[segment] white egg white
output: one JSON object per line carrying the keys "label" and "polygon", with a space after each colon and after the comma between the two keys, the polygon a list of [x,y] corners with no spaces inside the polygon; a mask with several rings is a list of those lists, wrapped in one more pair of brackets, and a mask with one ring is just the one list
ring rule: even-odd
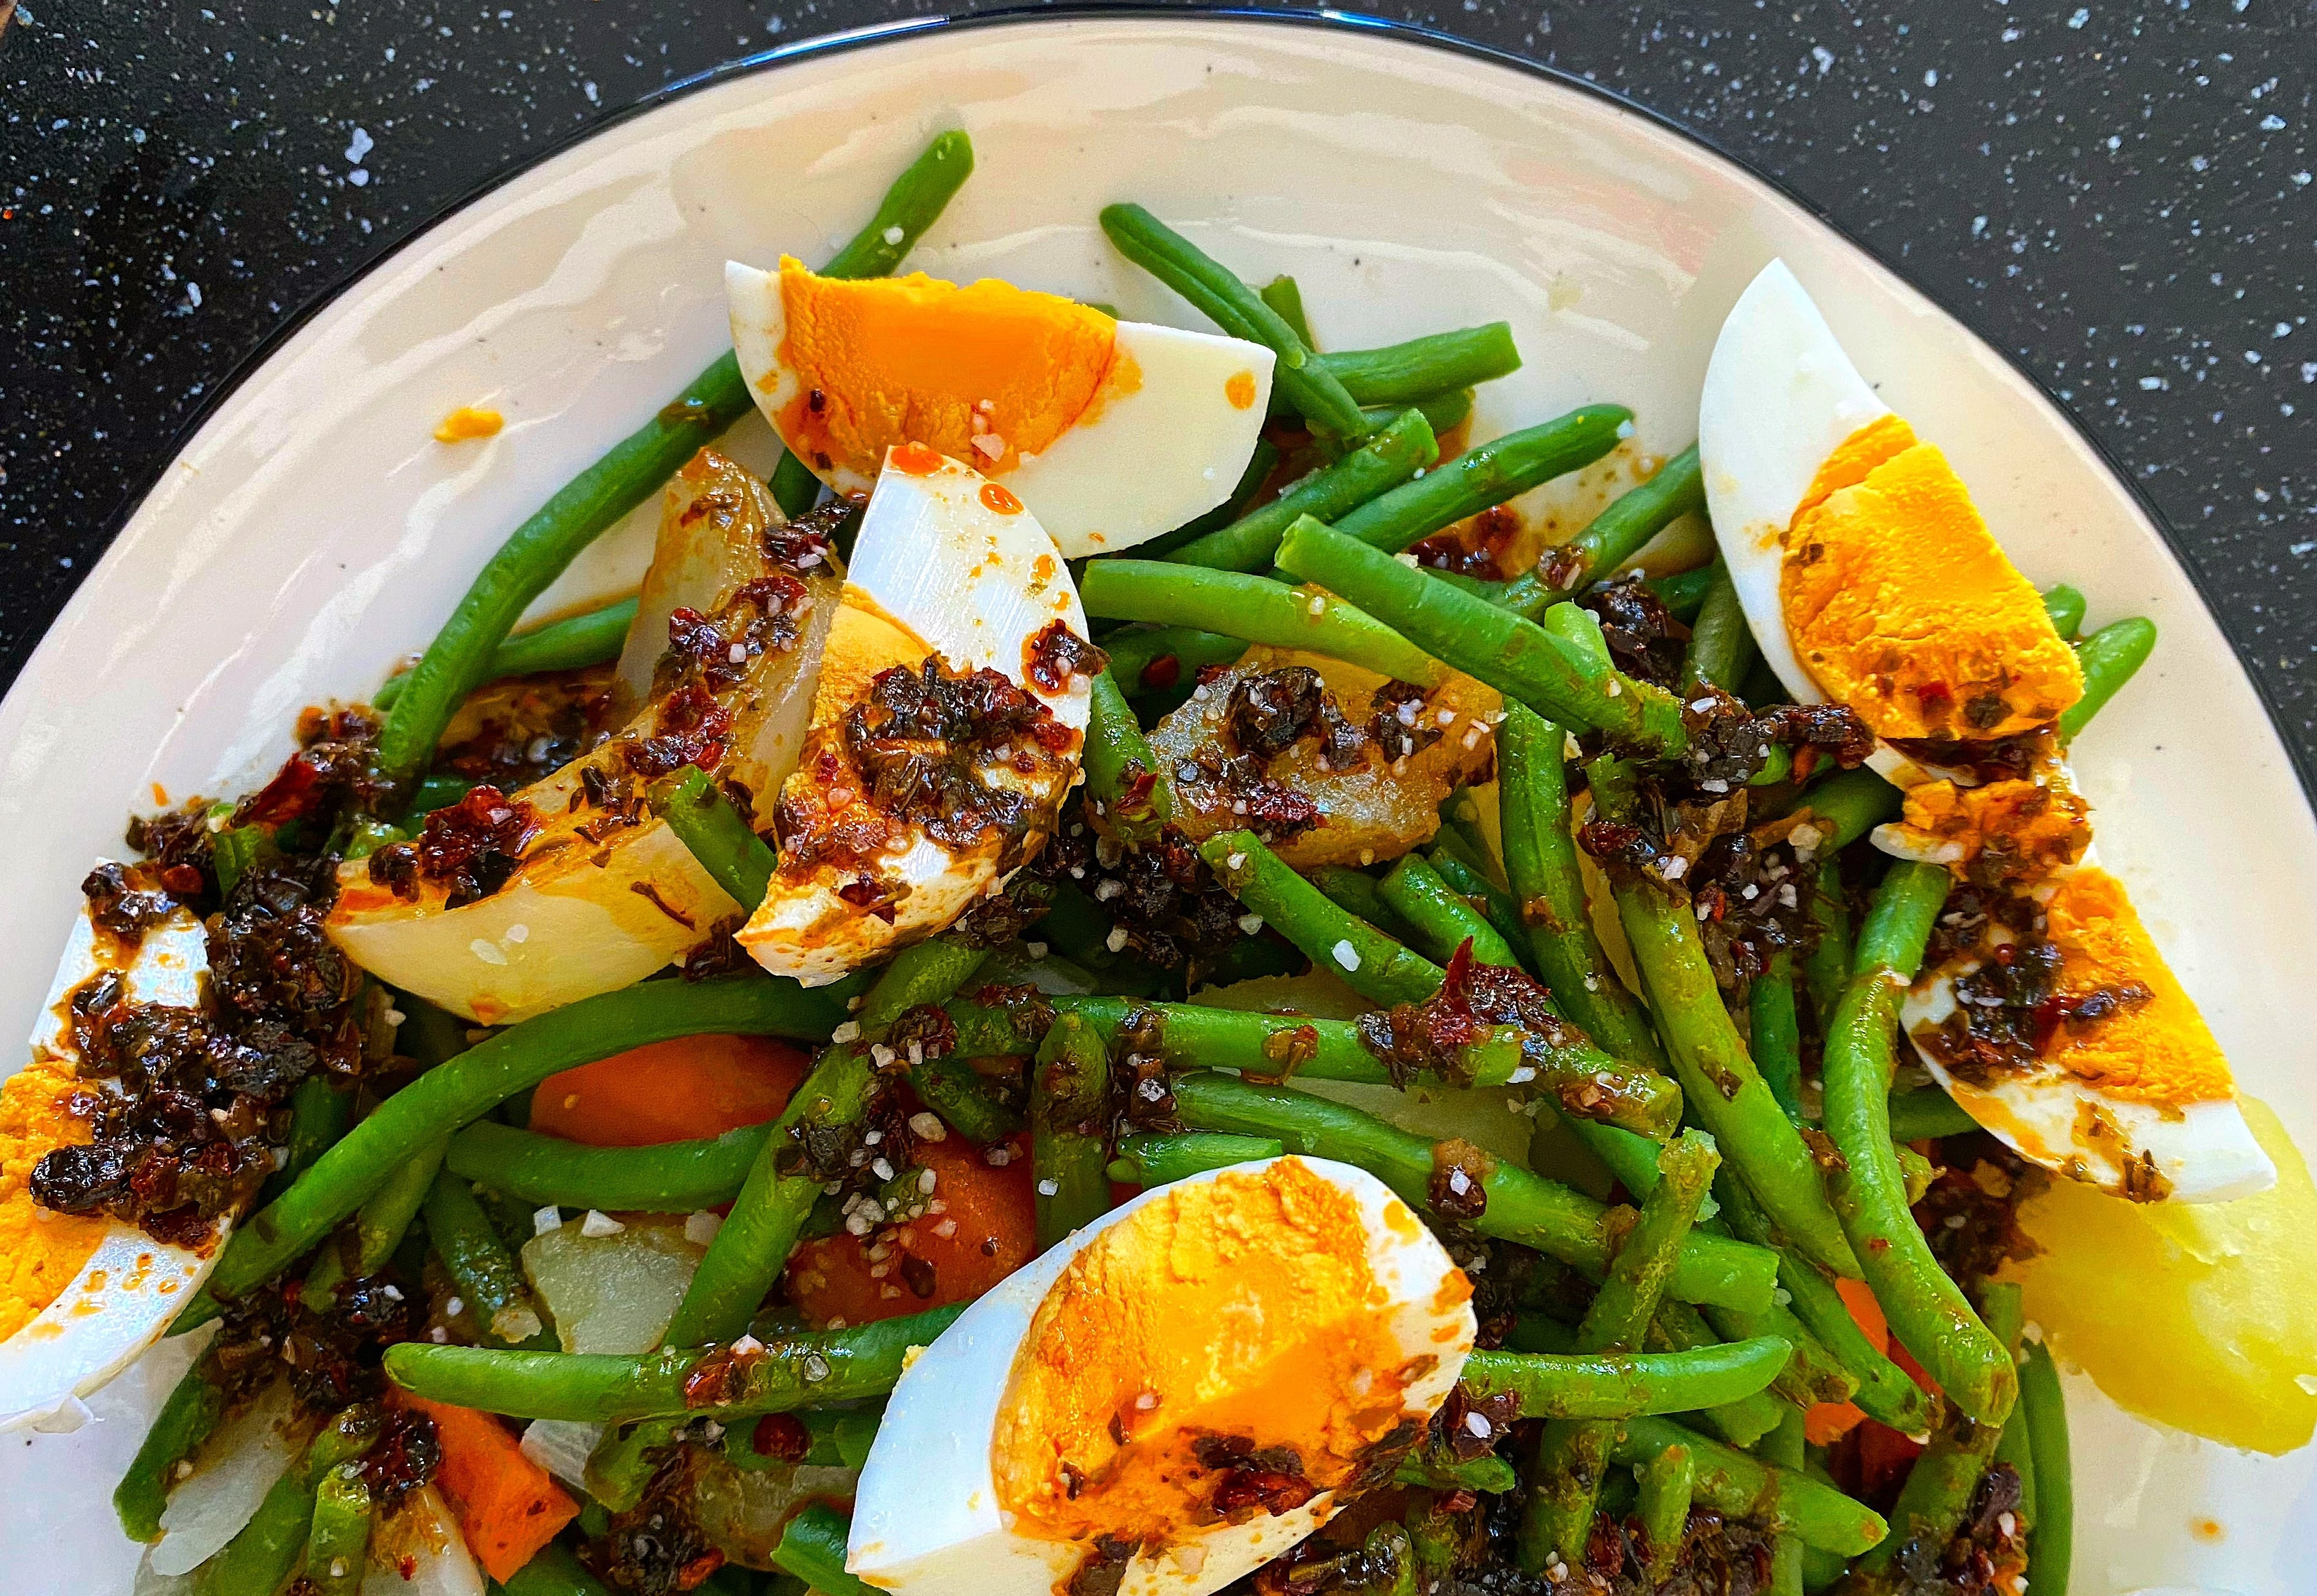
{"label": "white egg white", "polygon": [[[2276,1167],[2253,1137],[2235,1100],[2205,1101],[2173,1110],[2122,1099],[2099,1091],[2056,1064],[2039,1074],[2008,1076],[1981,1087],[1957,1079],[1919,1042],[1915,1053],[1937,1080],[1979,1124],[2031,1162],[2113,1192],[2125,1189],[2128,1165],[2145,1158],[2169,1188],[2165,1199],[2183,1203],[2218,1202],[2255,1194],[2276,1184]],[[1918,1026],[1937,1026],[1955,1010],[1954,982],[1971,967],[1968,964],[1928,975],[1918,982],[1902,1003],[1901,1024],[1910,1039]],[[2093,1121],[2111,1133],[2088,1138],[2080,1132],[2089,1109]]]}
{"label": "white egg white", "polygon": [[[1081,675],[1051,694],[1026,678],[1025,646],[1056,620],[1084,638],[1087,623],[1077,590],[1052,540],[1027,511],[1001,512],[984,501],[985,478],[956,460],[924,476],[890,467],[880,476],[857,536],[841,609],[897,620],[954,672],[992,669],[1040,700],[1061,725],[1083,736],[1089,718],[1089,684]],[[737,939],[765,968],[820,985],[899,947],[938,932],[1011,877],[994,846],[955,851],[912,825],[899,847],[878,861],[879,879],[902,887],[890,921],[840,896],[838,872],[824,869],[801,879],[782,871]],[[1078,775],[1075,752],[1052,772],[1017,778],[1008,770],[983,780],[1015,781],[1051,815]],[[853,702],[835,702],[826,691],[816,707],[813,736],[829,735]],[[848,645],[847,622],[841,613],[830,644],[831,655]],[[809,767],[792,780],[812,780]]]}
{"label": "white egg white", "polygon": [[[1071,1261],[1098,1235],[1174,1188],[1157,1188],[1107,1214],[986,1293],[907,1368],[891,1397],[860,1480],[850,1535],[846,1569],[872,1586],[904,1596],[1046,1596],[1064,1587],[1088,1554],[1086,1547],[1018,1534],[1001,1511],[991,1455],[999,1407],[1037,1309]],[[1349,1195],[1359,1204],[1371,1269],[1391,1304],[1392,1333],[1411,1356],[1432,1353],[1439,1360],[1405,1393],[1407,1409],[1430,1415],[1452,1390],[1474,1339],[1473,1312],[1459,1292],[1453,1308],[1439,1306],[1455,1266],[1428,1230],[1407,1224],[1405,1206],[1375,1177],[1347,1164],[1305,1157],[1296,1160]],[[1191,1529],[1173,1547],[1136,1555],[1123,1573],[1119,1596],[1205,1596],[1287,1550],[1325,1524],[1341,1504],[1326,1492],[1281,1514]],[[1239,1173],[1259,1172],[1284,1159],[1235,1166]],[[1223,1171],[1191,1177],[1210,1181]]]}
{"label": "white egg white", "polygon": [[[94,1253],[54,1301],[0,1345],[0,1434],[20,1429],[73,1430],[86,1415],[78,1400],[103,1386],[156,1341],[206,1277],[231,1226],[220,1219],[214,1243],[199,1250],[157,1242],[134,1225],[111,1222]],[[205,932],[199,919],[182,907],[146,933],[126,963],[109,954],[84,904],[30,1041],[34,1053],[70,1058],[77,1055],[67,1020],[68,994],[103,969],[119,969],[131,1001],[183,1008],[196,1006],[207,971]]]}
{"label": "white egg white", "polygon": [[[1275,357],[1268,347],[1219,334],[1123,321],[1115,325],[1116,352],[1137,373],[1131,388],[1106,385],[1088,411],[1050,445],[998,478],[1026,504],[1067,558],[1126,549],[1186,522],[1221,504],[1234,488],[1254,450],[1266,412]],[[729,261],[726,280],[733,342],[742,373],[765,415],[779,432],[781,415],[799,393],[800,379],[780,357],[787,325],[779,274]],[[845,494],[869,491],[872,483],[839,462],[819,473],[829,486]],[[1243,373],[1253,379],[1252,401],[1241,406],[1227,398],[1226,386]]]}
{"label": "white egg white", "polygon": [[[332,939],[362,968],[457,1014],[487,1024],[507,1023],[645,978],[702,943],[711,927],[754,906],[734,903],[666,825],[649,814],[611,829],[585,797],[588,774],[634,786],[622,763],[624,746],[657,731],[653,669],[668,647],[668,616],[679,606],[712,615],[750,580],[770,573],[762,533],[783,520],[762,483],[734,462],[705,450],[672,479],[640,611],[621,663],[613,698],[631,718],[621,734],[514,796],[541,821],[515,876],[490,896],[452,908],[443,883],[422,881],[410,900],[371,882],[368,860],[344,865],[327,927]],[[739,684],[718,698],[735,716],[720,775],[770,795],[793,767],[810,717],[816,664],[835,610],[836,573],[807,571],[805,609],[791,647],[760,655]]]}

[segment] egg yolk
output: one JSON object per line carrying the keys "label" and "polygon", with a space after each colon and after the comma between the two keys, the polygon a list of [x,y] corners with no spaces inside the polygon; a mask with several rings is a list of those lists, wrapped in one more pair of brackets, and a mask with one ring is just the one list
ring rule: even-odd
{"label": "egg yolk", "polygon": [[1427,1353],[1411,1365],[1391,1330],[1389,1299],[1370,1269],[1363,1219],[1355,1199],[1295,1160],[1174,1188],[1086,1244],[1041,1303],[1015,1363],[991,1446],[997,1497],[1019,1534],[1087,1543],[1104,1537],[1156,1549],[1193,1528],[1285,1505],[1346,1483],[1405,1417],[1401,1393],[1431,1362]]}
{"label": "egg yolk", "polygon": [[2169,968],[2119,883],[2104,870],[2087,867],[2062,878],[2046,908],[2048,935],[2062,953],[2058,996],[2079,1003],[2097,992],[2131,994],[2115,1012],[2093,1022],[2061,1021],[2041,1056],[2106,1092],[2128,1101],[2174,1106],[2228,1100],[2234,1090],[2225,1057],[2192,1000]]}
{"label": "egg yolk", "polygon": [[50,1149],[88,1140],[87,1127],[65,1108],[77,1087],[72,1065],[66,1060],[39,1056],[0,1087],[0,1342],[13,1334],[59,1297],[100,1244],[109,1223],[101,1217],[67,1216],[35,1205],[29,1188],[33,1167]]}
{"label": "egg yolk", "polygon": [[1984,887],[2016,890],[2050,878],[2078,863],[2089,843],[2089,806],[2066,786],[2008,779],[1969,789],[1944,780],[1920,784],[1907,790],[1902,818],[1893,829],[1927,856],[1946,863],[1957,878]]}
{"label": "egg yolk", "polygon": [[2072,650],[2056,635],[2038,594],[2005,556],[1941,451],[1916,437],[1904,420],[1887,415],[1850,435],[1820,468],[1789,528],[1782,578],[1782,603],[1794,650],[1812,678],[1829,697],[1852,708],[1877,735],[1890,738],[1983,739],[2008,736],[2049,723],[2082,696],[2081,674]]}
{"label": "egg yolk", "polygon": [[2248,1126],[2278,1170],[2274,1189],[2226,1203],[2196,1204],[2127,1202],[2072,1181],[2055,1181],[2019,1208],[2018,1224],[2042,1251],[2017,1269],[2025,1285],[2025,1309],[2062,1358],[2080,1364],[2107,1397],[2132,1413],[2232,1446],[2277,1456],[2307,1445],[2317,1431],[2317,1189],[2285,1128],[2267,1106],[2250,1097],[2240,1100]]}
{"label": "egg yolk", "polygon": [[962,287],[917,273],[905,278],[846,281],[822,278],[784,256],[779,276],[786,330],[777,357],[799,386],[778,416],[782,436],[810,466],[874,477],[890,447],[915,441],[995,476],[1048,449],[1065,431],[1088,418],[1107,395],[1132,392],[1140,377],[1116,348],[1114,322],[1072,300],[987,280]]}

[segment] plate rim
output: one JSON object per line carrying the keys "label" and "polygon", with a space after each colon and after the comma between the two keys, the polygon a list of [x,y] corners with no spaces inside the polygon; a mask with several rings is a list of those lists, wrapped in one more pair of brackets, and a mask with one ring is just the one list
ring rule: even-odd
{"label": "plate rim", "polygon": [[2317,815],[2317,750],[2305,751],[2289,736],[2283,709],[2215,606],[2204,575],[2171,522],[2116,453],[2021,357],[1986,336],[1947,296],[1935,291],[1784,179],[1672,115],[1574,72],[1421,23],[1327,7],[1277,10],[1206,0],[1167,5],[1150,0],[1065,0],[1043,5],[1026,1],[981,11],[899,18],[818,36],[734,58],[665,85],[510,160],[430,210],[400,238],[316,291],[291,311],[214,382],[140,474],[144,480],[121,499],[105,544],[19,664],[2,699],[13,698],[124,531],[219,410],[312,320],[462,211],[544,164],[630,121],[690,95],[806,59],[839,55],[944,31],[979,31],[1036,22],[1137,21],[1277,27],[1379,37],[1396,44],[1445,52],[1500,67],[1616,108],[1706,152],[1793,206],[1922,298],[2029,386],[2044,408],[2084,444],[2162,543],[2260,704],[2277,742],[2295,775],[2304,806]]}

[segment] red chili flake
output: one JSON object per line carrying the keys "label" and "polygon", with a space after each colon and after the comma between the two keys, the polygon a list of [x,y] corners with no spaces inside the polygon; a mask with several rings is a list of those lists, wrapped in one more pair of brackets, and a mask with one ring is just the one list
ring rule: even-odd
{"label": "red chili flake", "polygon": [[1140,677],[1140,688],[1149,691],[1163,691],[1174,687],[1181,678],[1182,662],[1176,655],[1168,654],[1157,656],[1143,666]]}
{"label": "red chili flake", "polygon": [[1024,649],[1024,673],[1033,684],[1050,695],[1065,690],[1074,675],[1094,676],[1107,667],[1107,655],[1095,645],[1077,636],[1064,620],[1058,619],[1051,622],[1032,638]]}
{"label": "red chili flake", "polygon": [[758,1456],[776,1458],[792,1463],[801,1462],[810,1449],[810,1436],[804,1424],[792,1413],[771,1413],[761,1417],[752,1431],[750,1442],[752,1449]]}

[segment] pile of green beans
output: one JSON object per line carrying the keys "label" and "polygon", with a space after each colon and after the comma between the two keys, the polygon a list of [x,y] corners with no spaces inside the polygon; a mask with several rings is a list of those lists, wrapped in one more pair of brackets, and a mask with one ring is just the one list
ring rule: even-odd
{"label": "pile of green beans", "polygon": [[1230,571],[1126,558],[1105,558],[1088,566],[1079,589],[1087,614],[1096,618],[1192,628],[1274,646],[1319,653],[1424,686],[1440,679],[1436,662],[1391,629],[1341,599],[1296,590],[1262,576]]}

